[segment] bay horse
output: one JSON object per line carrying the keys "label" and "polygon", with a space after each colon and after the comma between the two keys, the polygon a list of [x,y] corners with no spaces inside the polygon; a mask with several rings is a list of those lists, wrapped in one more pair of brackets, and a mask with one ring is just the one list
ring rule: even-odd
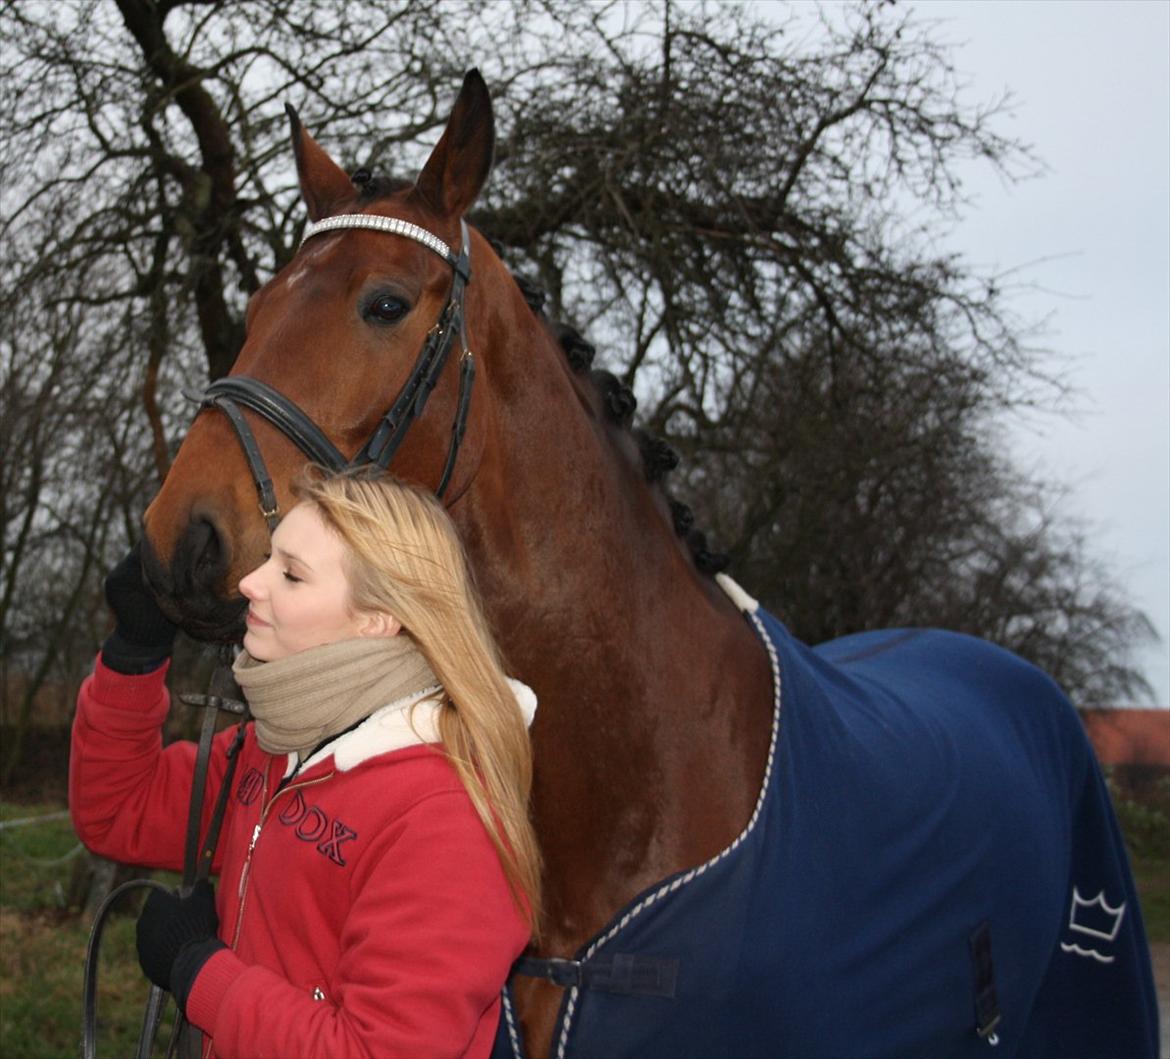
{"label": "bay horse", "polygon": [[306,455],[326,464],[368,460],[439,492],[460,531],[510,671],[537,691],[533,817],[543,849],[547,903],[541,945],[520,962],[506,992],[499,1055],[1009,1055],[1141,1054],[1151,1048],[1154,998],[1138,901],[1101,777],[1072,708],[1047,677],[1000,649],[954,634],[913,630],[866,634],[809,649],[720,574],[655,481],[671,457],[630,430],[631,397],[610,377],[584,370],[585,341],[545,320],[481,234],[463,224],[489,174],[495,133],[488,89],[476,71],[468,73],[444,131],[414,184],[346,174],[289,112],[301,193],[312,225],[295,258],[250,299],[246,340],[229,377],[212,384],[145,522],[144,568],[164,604],[194,637],[228,642],[241,632],[237,580],[259,562]]}

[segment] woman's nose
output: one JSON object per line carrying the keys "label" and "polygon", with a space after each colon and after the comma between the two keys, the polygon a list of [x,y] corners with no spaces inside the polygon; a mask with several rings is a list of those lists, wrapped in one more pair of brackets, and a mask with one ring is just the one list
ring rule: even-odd
{"label": "woman's nose", "polygon": [[258,592],[260,580],[258,576],[259,569],[253,571],[241,579],[238,586],[240,592],[248,601],[253,601],[258,598]]}

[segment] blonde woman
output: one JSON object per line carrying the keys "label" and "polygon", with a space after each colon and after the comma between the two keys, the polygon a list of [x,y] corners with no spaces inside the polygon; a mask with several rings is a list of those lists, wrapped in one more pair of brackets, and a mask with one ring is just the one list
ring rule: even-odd
{"label": "blonde woman", "polygon": [[[248,604],[244,650],[234,667],[253,714],[236,771],[216,863],[218,891],[204,885],[185,900],[153,891],[138,923],[138,954],[148,978],[170,991],[217,1056],[395,1056],[488,1055],[497,1029],[500,991],[539,914],[539,863],[526,809],[532,768],[527,731],[536,704],[529,688],[507,681],[450,520],[433,496],[383,476],[317,474],[298,483],[298,501],[273,534],[271,556],[239,583]],[[169,705],[164,680],[174,631],[143,585],[135,556],[111,573],[106,591],[118,623],[81,692],[73,736],[70,800],[78,833],[89,848],[116,861],[175,869],[182,865],[183,822],[194,762],[192,744],[161,745],[159,730]],[[230,733],[222,733],[213,756],[208,803],[224,773]]]}

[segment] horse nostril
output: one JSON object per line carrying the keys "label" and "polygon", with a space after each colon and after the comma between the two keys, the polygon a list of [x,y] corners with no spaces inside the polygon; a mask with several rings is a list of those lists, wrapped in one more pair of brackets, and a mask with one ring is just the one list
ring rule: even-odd
{"label": "horse nostril", "polygon": [[173,567],[177,592],[182,593],[215,595],[226,570],[225,550],[222,537],[214,523],[208,518],[195,518],[189,523],[177,548]]}
{"label": "horse nostril", "polygon": [[196,556],[196,579],[200,579],[198,575],[206,570],[217,567],[220,562],[222,550],[219,536],[210,520],[199,520],[195,526],[196,534],[194,538],[197,547]]}

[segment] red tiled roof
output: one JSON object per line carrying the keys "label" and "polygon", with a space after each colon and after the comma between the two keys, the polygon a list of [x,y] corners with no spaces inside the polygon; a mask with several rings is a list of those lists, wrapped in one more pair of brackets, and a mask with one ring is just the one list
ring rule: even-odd
{"label": "red tiled roof", "polygon": [[1081,711],[1081,716],[1100,761],[1105,765],[1149,765],[1170,767],[1170,709],[1106,708]]}

